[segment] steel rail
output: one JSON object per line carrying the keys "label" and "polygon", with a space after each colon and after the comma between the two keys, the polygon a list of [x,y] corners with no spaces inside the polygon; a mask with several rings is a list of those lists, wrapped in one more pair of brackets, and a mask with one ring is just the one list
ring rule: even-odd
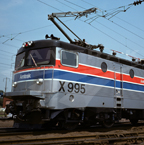
{"label": "steel rail", "polygon": [[47,134],[47,137],[37,136],[35,137],[34,135],[33,137],[29,136],[23,136],[17,135],[14,139],[14,136],[13,135],[10,139],[10,136],[7,138],[0,137],[0,143],[1,145],[16,144],[24,144],[22,145],[29,144],[40,144],[38,145],[47,144],[105,144],[103,143],[107,144],[116,143],[122,142],[131,143],[143,142],[144,138],[144,132],[138,132],[140,133],[135,132],[131,132],[129,133],[124,133],[120,134],[112,133],[110,134],[106,133],[100,134],[96,133],[92,135],[81,135],[65,136],[61,135],[58,137],[49,137]]}

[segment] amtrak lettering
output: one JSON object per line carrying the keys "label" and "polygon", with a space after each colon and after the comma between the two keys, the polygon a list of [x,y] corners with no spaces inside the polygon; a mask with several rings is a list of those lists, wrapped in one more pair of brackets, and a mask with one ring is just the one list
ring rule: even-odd
{"label": "amtrak lettering", "polygon": [[20,79],[26,79],[31,78],[31,74],[29,72],[28,74],[20,75]]}

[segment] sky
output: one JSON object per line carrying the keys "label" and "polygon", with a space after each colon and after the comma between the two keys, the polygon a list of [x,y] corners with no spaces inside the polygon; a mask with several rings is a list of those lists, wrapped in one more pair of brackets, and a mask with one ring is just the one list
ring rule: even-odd
{"label": "sky", "polygon": [[[1,53],[0,62],[0,90],[5,90],[6,77],[7,79],[7,85],[6,92],[11,91],[12,81],[12,71],[14,71],[15,56],[18,50],[24,42],[37,40],[44,39],[46,34],[50,35],[52,34],[57,37],[62,41],[69,42],[63,35],[53,24],[48,18],[48,14],[64,12],[72,11],[70,12],[82,11],[94,7],[98,8],[96,13],[88,15],[88,17],[79,18],[75,20],[75,17],[68,17],[60,18],[64,23],[82,39],[85,39],[87,43],[95,45],[101,44],[105,47],[104,52],[112,55],[112,50],[122,52],[122,54],[118,53],[117,52],[117,56],[129,60],[133,59],[127,55],[130,55],[137,58],[143,59],[144,57],[144,2],[140,4],[135,6],[131,4],[135,1],[133,0],[73,0],[73,1],[69,0],[0,0],[0,55]],[[73,40],[77,38],[66,31],[70,36]],[[112,14],[108,17],[101,17],[106,14]]]}

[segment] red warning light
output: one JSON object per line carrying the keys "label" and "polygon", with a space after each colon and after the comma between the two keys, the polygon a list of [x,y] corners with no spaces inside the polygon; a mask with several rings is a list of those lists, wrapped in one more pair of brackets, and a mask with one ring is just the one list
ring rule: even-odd
{"label": "red warning light", "polygon": [[33,41],[30,41],[23,43],[22,47],[29,47],[33,45]]}
{"label": "red warning light", "polygon": [[26,42],[25,47],[28,47],[28,43],[27,44]]}

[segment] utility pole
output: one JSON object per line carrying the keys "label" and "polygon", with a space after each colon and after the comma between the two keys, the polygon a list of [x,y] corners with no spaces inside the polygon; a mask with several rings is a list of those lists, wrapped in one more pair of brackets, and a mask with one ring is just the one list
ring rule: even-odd
{"label": "utility pole", "polygon": [[10,80],[10,78],[7,78],[7,77],[2,80],[4,81],[5,79],[5,92],[6,94],[7,86],[7,80],[11,81]]}

